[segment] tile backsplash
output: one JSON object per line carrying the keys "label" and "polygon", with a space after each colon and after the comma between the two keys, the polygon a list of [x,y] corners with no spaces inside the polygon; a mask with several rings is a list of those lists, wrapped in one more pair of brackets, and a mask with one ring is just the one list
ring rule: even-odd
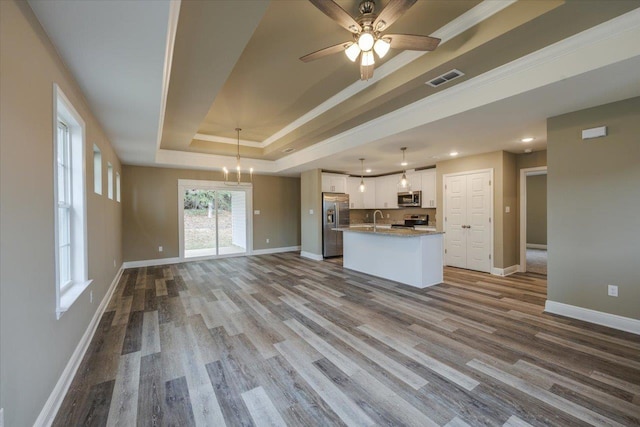
{"label": "tile backsplash", "polygon": [[[436,226],[436,209],[434,208],[429,209],[419,208],[403,208],[399,209],[381,209],[384,217],[383,219],[377,218],[377,223],[384,224],[404,224],[404,216],[408,214],[416,214],[429,215],[429,225]],[[366,223],[373,223],[373,217],[374,209],[350,209],[350,220],[351,224]]]}

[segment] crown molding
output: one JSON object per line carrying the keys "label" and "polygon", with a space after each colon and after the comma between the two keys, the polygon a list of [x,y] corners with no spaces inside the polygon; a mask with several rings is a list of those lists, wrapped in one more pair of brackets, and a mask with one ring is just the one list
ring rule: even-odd
{"label": "crown molding", "polygon": [[160,149],[166,109],[166,105],[168,94],[172,64],[173,54],[181,4],[181,0],[170,0],[166,42],[165,47],[164,63],[162,81],[162,87],[161,100],[158,122],[158,128],[156,144],[156,149]]}
{"label": "crown molding", "polygon": [[[238,144],[238,139],[218,136],[196,133],[193,138],[194,140],[198,140],[219,143],[229,144],[234,145]],[[265,146],[262,142],[240,139],[239,141],[240,145],[250,147],[260,148],[264,148]]]}

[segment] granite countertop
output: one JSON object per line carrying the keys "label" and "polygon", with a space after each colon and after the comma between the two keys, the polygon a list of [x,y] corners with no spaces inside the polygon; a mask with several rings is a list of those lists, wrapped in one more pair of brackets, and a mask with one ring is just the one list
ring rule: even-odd
{"label": "granite countertop", "polygon": [[360,226],[352,227],[354,226],[347,228],[335,228],[336,231],[364,233],[382,235],[388,235],[402,237],[414,237],[444,234],[443,232],[424,230],[417,230],[398,228],[381,228],[379,227],[374,230],[374,226]]}

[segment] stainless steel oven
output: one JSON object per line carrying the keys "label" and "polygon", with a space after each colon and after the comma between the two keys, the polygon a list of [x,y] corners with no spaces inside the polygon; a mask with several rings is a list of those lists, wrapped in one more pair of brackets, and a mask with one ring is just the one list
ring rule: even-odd
{"label": "stainless steel oven", "polygon": [[412,192],[399,192],[397,196],[397,205],[400,207],[421,207],[421,191],[414,191]]}

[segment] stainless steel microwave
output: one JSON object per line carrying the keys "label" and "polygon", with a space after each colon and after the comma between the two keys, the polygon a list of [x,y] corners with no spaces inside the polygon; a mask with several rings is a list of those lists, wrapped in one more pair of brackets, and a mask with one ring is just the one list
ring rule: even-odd
{"label": "stainless steel microwave", "polygon": [[400,207],[421,207],[421,191],[414,191],[412,192],[399,192],[397,196],[397,205]]}

